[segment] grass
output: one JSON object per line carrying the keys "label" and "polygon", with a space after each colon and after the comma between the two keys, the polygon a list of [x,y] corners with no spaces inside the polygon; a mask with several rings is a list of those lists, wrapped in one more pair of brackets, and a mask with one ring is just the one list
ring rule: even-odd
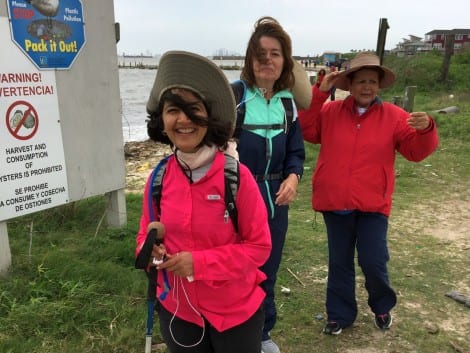
{"label": "grass", "polygon": [[[291,206],[289,230],[277,285],[278,324],[271,334],[284,353],[338,352],[359,353],[396,353],[400,352],[439,353],[470,352],[468,335],[470,329],[469,308],[445,296],[449,290],[460,290],[470,296],[469,243],[457,238],[436,236],[442,233],[465,233],[460,227],[467,227],[470,196],[470,101],[468,93],[456,93],[451,102],[447,93],[431,92],[417,95],[415,109],[429,111],[455,104],[461,109],[459,114],[437,116],[441,142],[437,152],[421,163],[411,163],[398,156],[396,166],[398,175],[389,233],[390,260],[389,265],[391,283],[398,293],[398,304],[394,311],[395,320],[391,330],[383,333],[372,327],[373,316],[367,305],[363,274],[357,269],[357,294],[359,313],[355,325],[337,337],[323,336],[325,291],[327,272],[327,248],[324,224],[321,215],[312,212],[310,202],[310,180],[319,147],[307,144],[306,173],[299,187],[298,199]],[[127,196],[128,225],[120,229],[97,228],[107,204],[104,197],[96,197],[8,221],[9,237],[12,255],[12,265],[5,278],[0,279],[0,353],[108,352],[125,353],[142,352],[144,347],[146,311],[146,277],[134,267],[134,241],[140,215],[141,195],[132,194]],[[157,323],[153,334],[156,342],[160,340]],[[288,295],[281,292],[282,286],[291,289]]]}

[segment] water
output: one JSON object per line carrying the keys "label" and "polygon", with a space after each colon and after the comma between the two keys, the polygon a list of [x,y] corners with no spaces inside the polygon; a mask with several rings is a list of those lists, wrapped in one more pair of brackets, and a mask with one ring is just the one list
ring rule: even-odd
{"label": "water", "polygon": [[[146,106],[150,91],[156,76],[157,70],[147,69],[121,69],[119,71],[120,89],[122,104],[122,121],[124,142],[135,141],[142,141],[147,139],[146,122],[147,117]],[[240,70],[223,70],[229,82],[239,79],[240,74]]]}

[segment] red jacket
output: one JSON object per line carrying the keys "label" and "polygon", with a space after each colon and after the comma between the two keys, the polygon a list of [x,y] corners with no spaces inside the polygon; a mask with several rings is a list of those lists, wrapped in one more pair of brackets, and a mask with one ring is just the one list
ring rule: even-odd
{"label": "red jacket", "polygon": [[329,96],[329,92],[325,93],[313,86],[313,97],[309,109],[298,113],[304,139],[309,142],[321,144],[320,150],[314,174],[312,178],[312,207],[318,211],[359,210],[366,212],[378,212],[387,216],[390,214],[395,181],[394,167],[396,150],[408,160],[417,162],[423,160],[435,150],[438,144],[437,128],[432,118],[430,127],[426,130],[418,131],[409,127],[406,121],[410,114],[391,103],[382,102],[377,98],[370,108],[360,117],[357,112],[353,96],[323,104]]}
{"label": "red jacket", "polygon": [[[217,152],[212,165],[205,176],[191,184],[173,156],[168,160],[162,185],[161,214],[161,221],[165,226],[164,244],[169,254],[174,254],[181,251],[188,251],[192,253],[194,269],[194,282],[189,282],[186,278],[176,277],[168,270],[169,283],[172,287],[161,305],[178,317],[198,325],[203,324],[199,312],[219,331],[223,331],[246,321],[256,312],[264,300],[265,293],[259,284],[267,278],[259,269],[268,259],[271,249],[271,238],[268,227],[266,207],[259,191],[258,186],[247,167],[240,163],[239,186],[236,199],[239,235],[235,234],[234,228],[230,218],[225,214],[224,187],[224,172],[225,158],[222,152]],[[144,189],[143,206],[139,232],[136,239],[138,252],[146,238],[148,225],[150,221],[150,212],[156,212],[155,207],[148,208],[149,188],[149,179]],[[162,292],[163,286],[162,275],[158,274],[157,296]]]}

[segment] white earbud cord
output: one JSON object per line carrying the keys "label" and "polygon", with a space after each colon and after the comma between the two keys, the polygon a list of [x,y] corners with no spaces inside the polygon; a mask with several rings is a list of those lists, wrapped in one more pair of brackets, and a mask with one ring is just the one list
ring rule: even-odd
{"label": "white earbud cord", "polygon": [[[172,338],[175,343],[182,347],[187,348],[191,348],[196,346],[201,343],[204,337],[205,333],[205,322],[201,314],[194,307],[191,303],[189,299],[186,291],[184,286],[182,277],[174,276],[173,296],[175,300],[177,305],[174,313],[170,321],[169,326],[169,330]],[[179,308],[179,284],[181,285],[183,292],[187,302],[191,308],[202,320],[202,332],[201,337],[196,343],[189,345],[185,345],[177,341],[173,333],[172,328],[172,324],[177,312]]]}

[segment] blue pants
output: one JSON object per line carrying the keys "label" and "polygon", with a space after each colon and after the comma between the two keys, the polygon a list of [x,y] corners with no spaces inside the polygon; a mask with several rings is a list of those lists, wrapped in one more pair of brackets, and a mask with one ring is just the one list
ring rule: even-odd
{"label": "blue pants", "polygon": [[387,244],[387,239],[388,218],[381,214],[355,211],[345,214],[339,214],[332,212],[324,212],[323,215],[327,229],[329,258],[329,264],[326,303],[328,321],[336,321],[343,327],[347,327],[353,324],[357,315],[357,304],[355,296],[355,271],[354,256],[357,247],[358,263],[365,277],[365,287],[368,293],[368,304],[375,315],[387,313],[396,305],[396,294],[389,285],[387,266],[389,255]]}
{"label": "blue pants", "polygon": [[269,218],[269,225],[272,242],[272,249],[269,257],[266,263],[260,269],[266,274],[267,278],[261,285],[266,293],[266,297],[264,301],[265,317],[262,340],[266,340],[270,338],[269,333],[273,328],[276,322],[277,314],[274,297],[274,290],[278,271],[280,264],[288,226],[288,206],[275,206],[275,218]]}

